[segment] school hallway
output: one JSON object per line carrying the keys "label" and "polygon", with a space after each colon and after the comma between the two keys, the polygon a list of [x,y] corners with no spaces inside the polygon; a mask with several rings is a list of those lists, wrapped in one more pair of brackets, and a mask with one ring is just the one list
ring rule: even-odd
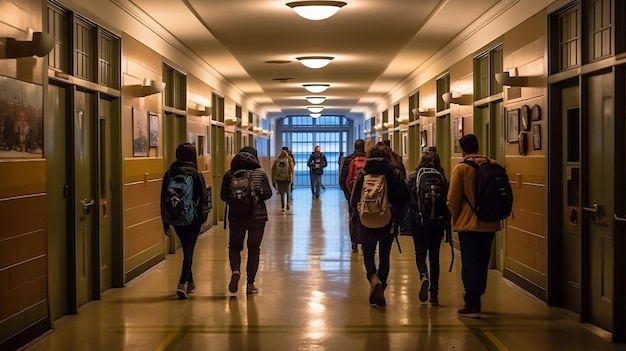
{"label": "school hallway", "polygon": [[[402,254],[394,242],[390,275],[386,292],[387,308],[374,308],[368,304],[369,284],[365,277],[362,254],[352,254],[348,231],[347,203],[338,187],[327,187],[318,200],[311,199],[310,187],[295,188],[293,210],[281,214],[279,197],[275,195],[268,202],[269,219],[261,249],[260,265],[256,283],[259,294],[246,295],[244,272],[236,294],[229,293],[227,287],[230,277],[227,250],[228,235],[221,223],[214,226],[199,239],[195,252],[193,270],[197,288],[188,300],[179,300],[176,291],[182,256],[181,251],[168,256],[162,263],[121,289],[110,289],[104,293],[101,301],[92,301],[81,307],[78,314],[63,317],[55,322],[53,330],[24,348],[28,350],[282,350],[376,350],[472,350],[578,350],[593,351],[626,350],[626,344],[613,344],[599,331],[577,322],[577,317],[562,309],[549,307],[502,278],[500,271],[490,270],[481,320],[458,317],[456,311],[463,306],[460,255],[457,250],[452,272],[447,272],[451,260],[450,245],[442,243],[439,306],[422,305],[418,300],[419,278],[415,264],[413,244],[411,237],[400,237]],[[242,267],[247,258],[244,249]]]}

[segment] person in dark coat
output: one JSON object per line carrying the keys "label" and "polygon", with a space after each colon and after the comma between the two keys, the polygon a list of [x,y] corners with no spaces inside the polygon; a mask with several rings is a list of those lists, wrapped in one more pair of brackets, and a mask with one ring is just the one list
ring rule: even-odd
{"label": "person in dark coat", "polygon": [[[181,273],[177,289],[177,293],[180,299],[184,299],[188,298],[188,294],[194,291],[195,287],[195,283],[192,273],[193,256],[196,243],[203,223],[207,221],[208,211],[203,211],[202,207],[206,198],[206,187],[204,177],[198,172],[196,156],[196,147],[189,143],[181,143],[176,150],[176,159],[165,173],[163,177],[160,202],[162,219],[165,218],[165,209],[166,195],[170,179],[176,175],[183,173],[191,175],[193,180],[193,191],[192,200],[195,207],[195,216],[191,224],[184,226],[174,226],[175,231],[180,240],[183,252],[183,259]],[[163,227],[166,235],[170,237],[170,225],[163,220]]]}
{"label": "person in dark coat", "polygon": [[[351,192],[352,189],[347,189],[346,182],[348,175],[351,161],[356,157],[361,156],[366,157],[365,148],[365,143],[363,139],[356,139],[354,146],[354,152],[344,158],[340,171],[339,181],[339,185],[344,194],[345,197],[349,204]],[[356,232],[353,223],[350,219],[352,216],[352,207],[349,206],[349,231],[351,242],[352,253],[358,253],[358,246],[356,238]]]}
{"label": "person in dark coat", "polygon": [[[391,249],[394,238],[392,231],[394,221],[399,221],[398,214],[395,209],[403,208],[408,204],[410,197],[408,186],[398,169],[392,164],[390,150],[385,144],[378,144],[367,151],[368,158],[363,169],[366,174],[384,174],[386,179],[388,198],[392,211],[392,219],[384,227],[375,229],[367,228],[360,222],[357,208],[360,200],[364,181],[364,175],[361,171],[356,179],[350,200],[350,204],[358,234],[358,242],[362,244],[366,277],[370,283],[370,292],[369,299],[370,305],[380,307],[386,306],[384,292],[387,286],[387,279],[389,274]],[[375,257],[377,244],[379,248],[379,267],[376,267]]]}
{"label": "person in dark coat", "polygon": [[230,184],[235,171],[244,169],[249,170],[256,198],[253,210],[239,213],[229,208],[228,214],[229,230],[229,260],[232,273],[228,289],[232,293],[238,292],[238,283],[240,278],[241,252],[243,248],[246,232],[248,236],[247,244],[248,252],[248,259],[246,267],[247,281],[247,294],[253,294],[259,291],[254,284],[259,265],[260,247],[268,217],[265,201],[272,196],[272,190],[267,175],[261,168],[257,155],[257,151],[252,147],[248,146],[241,149],[239,153],[235,155],[231,162],[231,167],[224,175],[219,198],[228,203],[230,191]]}

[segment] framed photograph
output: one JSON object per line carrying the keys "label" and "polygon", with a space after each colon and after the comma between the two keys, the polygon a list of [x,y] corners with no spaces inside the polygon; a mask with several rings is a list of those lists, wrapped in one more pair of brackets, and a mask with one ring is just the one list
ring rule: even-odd
{"label": "framed photograph", "polygon": [[459,140],[463,135],[463,117],[459,117],[452,120],[452,130],[453,136],[452,134],[453,142],[453,152],[456,153],[461,153],[462,151],[460,147]]}
{"label": "framed photograph", "polygon": [[0,76],[0,158],[41,158],[43,154],[43,89],[41,85],[25,82],[17,79]]}
{"label": "framed photograph", "polygon": [[507,141],[510,143],[514,143],[519,141],[519,135],[520,131],[519,126],[520,109],[513,109],[506,112],[507,134]]}
{"label": "framed photograph", "polygon": [[425,129],[420,131],[420,146],[422,147],[426,147],[428,144],[427,134],[427,130]]}
{"label": "framed photograph", "polygon": [[204,156],[205,151],[205,139],[204,135],[197,135],[197,152],[198,156]]}
{"label": "framed photograph", "polygon": [[408,156],[408,147],[409,149],[408,142],[408,132],[404,131],[401,135],[401,148],[402,156]]}
{"label": "framed photograph", "polygon": [[149,148],[149,134],[148,113],[145,111],[133,108],[132,120],[133,126],[133,157],[144,157],[148,156]]}
{"label": "framed photograph", "polygon": [[518,144],[519,154],[523,156],[527,155],[527,141],[528,133],[524,132],[520,132],[519,137]]}
{"label": "framed photograph", "polygon": [[542,145],[541,144],[541,126],[540,124],[536,124],[532,126],[533,138],[533,149],[536,150],[541,150]]}
{"label": "framed photograph", "polygon": [[151,147],[158,148],[159,144],[159,119],[157,114],[153,113],[149,113],[149,146]]}

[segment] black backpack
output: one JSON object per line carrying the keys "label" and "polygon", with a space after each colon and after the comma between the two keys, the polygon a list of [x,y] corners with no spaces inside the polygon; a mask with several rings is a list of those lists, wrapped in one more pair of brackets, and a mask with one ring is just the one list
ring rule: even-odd
{"label": "black backpack", "polygon": [[418,170],[415,183],[416,187],[417,201],[417,220],[420,225],[426,227],[437,227],[441,228],[445,226],[449,216],[449,212],[446,204],[447,199],[445,179],[440,172],[433,168],[423,167]]}
{"label": "black backpack", "polygon": [[490,161],[480,164],[481,165],[467,159],[462,162],[471,166],[476,169],[476,182],[475,205],[468,201],[469,205],[480,220],[490,222],[502,220],[508,218],[512,213],[513,195],[512,190],[506,170],[503,166]]}
{"label": "black backpack", "polygon": [[256,196],[253,187],[253,183],[251,178],[250,171],[243,169],[234,172],[230,180],[229,188],[230,190],[228,200],[229,210],[236,212],[248,212],[254,207]]}

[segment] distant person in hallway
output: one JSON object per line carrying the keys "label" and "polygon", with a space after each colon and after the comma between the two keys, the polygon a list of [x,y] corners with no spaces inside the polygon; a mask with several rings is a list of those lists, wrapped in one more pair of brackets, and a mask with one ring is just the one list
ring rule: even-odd
{"label": "distant person in hallway", "polygon": [[[475,203],[476,169],[467,163],[459,163],[453,169],[450,181],[450,187],[448,195],[448,205],[452,218],[452,229],[459,234],[462,265],[462,270],[461,274],[464,287],[464,295],[465,307],[457,311],[459,316],[474,318],[480,318],[481,308],[481,296],[485,293],[487,284],[488,270],[492,244],[496,231],[501,230],[501,221],[487,222],[479,220],[469,203]],[[472,161],[478,164],[495,161],[478,154],[479,144],[477,137],[471,133],[460,138],[459,142],[464,160]]]}
{"label": "distant person in hallway", "polygon": [[407,175],[405,165],[404,167],[402,156],[401,156],[392,150],[391,145],[391,141],[387,139],[383,143],[390,149],[391,155],[391,159],[392,163],[400,172],[403,177],[405,180]]}
{"label": "distant person in hallway", "polygon": [[279,194],[281,202],[281,212],[290,211],[292,204],[292,193],[291,189],[294,177],[294,166],[293,161],[289,156],[287,151],[283,149],[278,157],[273,164],[272,169],[272,184]]}
{"label": "distant person in hallway", "polygon": [[161,213],[165,235],[170,236],[170,217],[166,212],[171,198],[168,194],[171,190],[169,186],[171,179],[178,175],[189,175],[192,182],[192,193],[191,202],[193,206],[193,219],[189,225],[174,225],[174,229],[181,242],[183,254],[183,259],[181,273],[177,289],[177,293],[180,299],[184,299],[188,298],[188,294],[195,290],[195,284],[192,272],[193,255],[195,247],[202,225],[207,219],[209,211],[205,211],[203,206],[208,206],[206,194],[206,187],[204,177],[199,173],[197,168],[196,149],[191,143],[181,143],[176,150],[176,160],[170,166],[163,177],[160,201]]}
{"label": "distant person in hallway", "polygon": [[295,169],[296,161],[294,156],[292,152],[287,146],[283,146],[282,149],[282,150],[287,151],[288,154],[291,159],[292,159],[294,167],[294,178],[291,184],[291,191],[293,194],[293,190],[295,181]]}
{"label": "distant person in hallway", "polygon": [[[422,155],[421,160],[416,170],[409,174],[408,181],[411,197],[408,214],[411,224],[410,229],[414,244],[416,263],[420,278],[420,288],[418,297],[421,303],[429,302],[433,306],[437,306],[439,302],[438,297],[440,269],[440,263],[439,256],[441,243],[444,236],[444,230],[448,227],[449,213],[446,203],[449,184],[441,164],[439,156],[436,152],[427,152]],[[425,264],[427,256],[429,265]]]}
{"label": "distant person in hallway", "polygon": [[[350,205],[358,236],[358,241],[363,247],[364,264],[366,271],[366,277],[370,284],[369,304],[373,306],[386,307],[386,301],[384,295],[390,268],[390,255],[394,236],[392,232],[393,223],[402,218],[396,218],[398,214],[394,211],[398,208],[404,208],[408,203],[410,199],[408,186],[399,171],[391,162],[391,151],[385,144],[378,144],[366,152],[368,157],[362,172],[359,172],[354,184],[350,199]],[[384,174],[387,191],[388,201],[391,206],[392,216],[388,223],[381,228],[368,228],[362,224],[357,208],[361,199],[365,177],[363,173],[368,174]],[[379,248],[379,264],[377,269],[375,257],[377,244]]]}
{"label": "distant person in hallway", "polygon": [[319,199],[320,193],[322,186],[322,177],[324,168],[327,166],[327,161],[325,155],[321,152],[321,148],[318,144],[314,149],[309,158],[307,164],[310,170],[311,188],[312,194],[314,199]]}
{"label": "distant person in hallway", "polygon": [[248,146],[243,148],[234,157],[231,162],[231,167],[224,175],[220,193],[220,198],[228,204],[231,192],[231,181],[236,171],[243,170],[249,171],[249,176],[252,181],[252,187],[254,191],[254,204],[250,210],[240,211],[229,208],[227,217],[229,224],[229,261],[232,273],[228,288],[231,293],[236,293],[241,275],[241,252],[244,246],[244,242],[247,232],[248,236],[247,242],[248,256],[246,268],[247,279],[246,294],[256,294],[258,290],[254,283],[259,266],[260,246],[263,238],[265,227],[268,217],[265,201],[272,196],[272,190],[267,175],[261,168],[255,148]]}
{"label": "distant person in hallway", "polygon": [[[348,175],[350,168],[350,164],[355,158],[364,159],[368,158],[365,152],[365,143],[363,139],[356,139],[354,146],[354,152],[344,158],[340,172],[339,181],[339,185],[344,194],[349,206],[349,203],[352,189],[348,188],[347,181]],[[353,214],[351,205],[349,208],[349,231],[351,242],[351,248],[353,253],[358,253],[358,246],[356,236],[356,231],[354,227],[354,223],[351,219]]]}

